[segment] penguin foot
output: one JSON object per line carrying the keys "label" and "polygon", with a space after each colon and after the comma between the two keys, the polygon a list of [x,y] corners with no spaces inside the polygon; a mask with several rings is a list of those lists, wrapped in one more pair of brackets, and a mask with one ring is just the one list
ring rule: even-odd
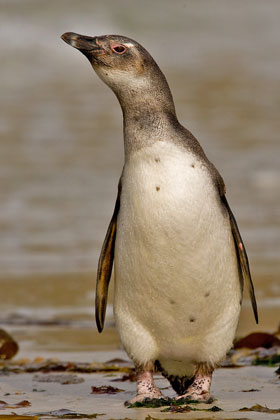
{"label": "penguin foot", "polygon": [[214,401],[214,399],[210,394],[210,389],[212,377],[212,373],[208,373],[210,374],[196,374],[192,383],[183,395],[180,395],[176,398],[177,400],[182,399],[187,400],[185,401],[192,400],[202,402],[210,404]]}
{"label": "penguin foot", "polygon": [[159,388],[155,385],[152,372],[144,370],[137,371],[137,393],[135,397],[130,400],[125,402],[125,406],[131,405],[137,402],[141,403],[145,400],[146,403],[149,400],[163,399],[164,397]]}

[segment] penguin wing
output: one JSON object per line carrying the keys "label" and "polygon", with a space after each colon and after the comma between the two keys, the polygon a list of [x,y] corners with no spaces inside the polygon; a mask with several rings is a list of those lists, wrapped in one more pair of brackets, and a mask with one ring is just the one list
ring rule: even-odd
{"label": "penguin wing", "polygon": [[249,292],[250,297],[255,319],[258,325],[258,312],[253,283],[250,272],[249,263],[245,247],[241,236],[239,230],[237,223],[229,205],[225,196],[226,195],[222,195],[221,199],[225,206],[229,215],[232,232],[235,244],[236,252],[239,265],[243,282],[245,282]]}
{"label": "penguin wing", "polygon": [[111,276],[112,269],[114,258],[115,241],[116,235],[117,222],[117,218],[120,206],[121,183],[120,181],[118,189],[118,195],[116,201],[114,210],[103,244],[98,264],[96,287],[95,310],[95,315],[97,327],[98,331],[101,333],[103,329],[106,311],[108,293],[108,289]]}

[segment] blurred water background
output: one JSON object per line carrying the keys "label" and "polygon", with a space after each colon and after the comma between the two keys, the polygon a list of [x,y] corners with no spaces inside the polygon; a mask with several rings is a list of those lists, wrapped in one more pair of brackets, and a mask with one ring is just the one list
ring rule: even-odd
{"label": "blurred water background", "polygon": [[[280,2],[276,0],[188,0],[119,1],[101,0],[0,0],[0,42],[1,56],[0,79],[0,131],[1,139],[0,162],[0,255],[1,325],[13,332],[23,348],[77,350],[116,348],[120,345],[113,327],[112,306],[108,308],[106,330],[101,337],[96,333],[93,308],[95,276],[99,253],[115,201],[118,180],[123,162],[122,118],[120,108],[113,94],[95,75],[86,59],[59,39],[62,32],[71,31],[94,36],[109,33],[122,34],[136,39],[150,51],[166,75],[175,100],[179,120],[193,132],[226,181],[228,199],[239,223],[249,256],[260,309],[260,329],[275,331],[280,320],[280,261],[280,199],[279,190],[280,138],[280,49]],[[239,333],[256,330],[246,294]]]}

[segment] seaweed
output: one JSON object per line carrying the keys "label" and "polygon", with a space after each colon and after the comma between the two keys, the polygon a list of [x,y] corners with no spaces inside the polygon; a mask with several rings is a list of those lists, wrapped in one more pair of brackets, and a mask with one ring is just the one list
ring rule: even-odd
{"label": "seaweed", "polygon": [[280,362],[280,354],[273,354],[275,355],[267,356],[262,358],[258,357],[251,363],[254,365],[263,365],[269,367],[273,367],[277,366]]}
{"label": "seaweed", "polygon": [[128,408],[156,408],[166,406],[168,406],[160,411],[163,412],[184,413],[192,411],[203,411],[210,412],[223,411],[222,409],[216,406],[206,409],[202,409],[191,406],[188,404],[199,404],[199,401],[195,400],[186,400],[185,398],[175,399],[168,398],[152,399],[147,398],[140,402],[136,402],[128,406]]}
{"label": "seaweed", "polygon": [[14,409],[26,407],[31,406],[31,403],[29,401],[25,400],[21,401],[18,403],[12,403],[10,404],[6,402],[1,400],[0,403],[0,410],[10,409]]}
{"label": "seaweed", "polygon": [[109,365],[115,364],[113,365],[118,364],[128,364],[132,363],[128,360],[123,359],[119,358],[115,358],[111,359],[105,362],[107,364],[111,364]]}
{"label": "seaweed", "polygon": [[192,411],[199,411],[212,412],[216,412],[223,411],[220,407],[216,406],[214,406],[210,408],[205,409],[201,408],[191,407],[188,405],[181,406],[177,406],[171,405],[171,406],[160,411],[165,412],[182,413],[186,413]]}
{"label": "seaweed", "polygon": [[141,402],[136,402],[132,404],[128,405],[128,408],[156,408],[168,405],[169,403],[167,398],[154,399],[146,398]]}
{"label": "seaweed", "polygon": [[255,404],[255,405],[249,408],[245,407],[238,410],[241,411],[252,411],[264,413],[269,413],[276,414],[280,413],[280,408],[278,409],[271,409],[265,406],[263,406],[259,404]]}
{"label": "seaweed", "polygon": [[[141,402],[136,402],[132,404],[128,405],[128,408],[156,408],[164,406],[180,406],[186,404],[186,399],[182,398],[178,399],[172,399],[167,397],[165,398],[156,398],[154,399],[146,398]],[[198,404],[198,401],[192,400],[188,400],[188,404],[192,403],[193,404]]]}
{"label": "seaweed", "polygon": [[243,392],[261,392],[259,391],[261,390],[257,389],[251,388],[253,389],[249,389],[245,390],[247,389],[240,391]]}
{"label": "seaweed", "polygon": [[[106,414],[102,413],[100,414],[98,413],[94,413],[90,414],[80,413],[67,409],[58,409],[60,410],[55,410],[46,412],[30,413],[31,416],[35,416],[35,418],[45,417],[49,417],[59,419],[94,419],[98,417],[98,416],[102,416]],[[29,418],[27,419],[32,419],[32,417],[27,417]]]}
{"label": "seaweed", "polygon": [[110,386],[106,386],[105,385],[98,387],[92,386],[91,389],[91,394],[115,394],[120,392],[124,392],[124,390],[114,387]]}

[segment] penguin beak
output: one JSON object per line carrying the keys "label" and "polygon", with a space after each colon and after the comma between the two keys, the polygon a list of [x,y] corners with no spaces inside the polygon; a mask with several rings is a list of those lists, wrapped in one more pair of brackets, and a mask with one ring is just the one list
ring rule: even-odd
{"label": "penguin beak", "polygon": [[83,54],[88,55],[88,53],[97,51],[101,51],[102,49],[96,42],[97,37],[91,37],[78,34],[71,32],[65,32],[61,37],[64,41],[73,47],[81,51]]}

